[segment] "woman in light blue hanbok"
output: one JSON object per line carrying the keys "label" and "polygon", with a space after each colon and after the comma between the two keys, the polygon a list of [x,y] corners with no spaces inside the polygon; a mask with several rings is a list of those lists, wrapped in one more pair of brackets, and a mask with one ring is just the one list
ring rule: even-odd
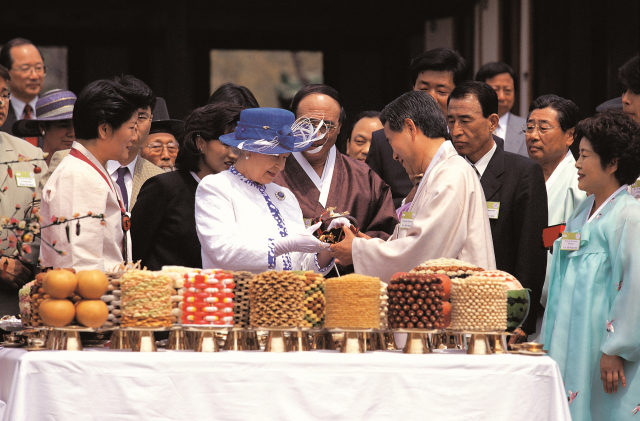
{"label": "woman in light blue hanbok", "polygon": [[[558,239],[554,244],[549,291],[542,337],[551,357],[558,363],[562,374],[574,421],[632,419],[640,409],[640,377],[636,378],[640,361],[640,204],[626,190],[627,184],[635,181],[640,174],[640,125],[619,110],[600,114],[579,123],[575,130],[574,139],[580,142],[580,156],[577,162],[579,188],[591,194],[574,212],[568,222],[565,232],[567,239]],[[577,241],[567,241],[573,235]]]}

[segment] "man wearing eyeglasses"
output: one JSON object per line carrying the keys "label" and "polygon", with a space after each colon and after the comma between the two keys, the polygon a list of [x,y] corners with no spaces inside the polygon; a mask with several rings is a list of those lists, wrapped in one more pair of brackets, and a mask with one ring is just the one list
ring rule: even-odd
{"label": "man wearing eyeglasses", "polygon": [[[12,96],[8,113],[5,123],[0,127],[0,131],[13,134],[12,127],[15,121],[19,120],[36,118],[36,104],[43,85],[47,69],[40,51],[28,40],[21,38],[16,38],[6,43],[0,51],[0,64],[8,69],[11,77],[9,84]],[[38,146],[38,138],[25,138],[35,146]]]}
{"label": "man wearing eyeglasses", "polygon": [[179,120],[170,119],[165,101],[161,98],[157,98],[157,104],[153,112],[153,119],[150,130],[149,135],[140,150],[140,156],[159,167],[166,172],[175,170],[175,162],[179,149],[179,144],[178,140],[184,124]]}
{"label": "man wearing eyeglasses", "polygon": [[[543,171],[548,200],[548,226],[554,226],[566,222],[573,212],[586,197],[586,193],[578,188],[578,181],[576,163],[573,155],[569,149],[574,140],[573,135],[574,129],[580,119],[579,110],[576,104],[571,101],[555,95],[543,95],[532,102],[529,108],[529,115],[525,124],[522,128],[526,138],[527,150],[530,158],[539,163]],[[549,272],[552,256],[548,251],[547,256],[547,269],[541,299],[541,305],[546,307]]]}
{"label": "man wearing eyeglasses", "polygon": [[[274,182],[291,190],[300,204],[304,219],[316,219],[331,206],[337,212],[347,212],[357,220],[361,231],[372,237],[387,239],[398,223],[389,186],[365,164],[340,153],[335,144],[345,118],[345,113],[340,104],[338,91],[326,85],[314,84],[302,88],[294,97],[291,108],[297,118],[307,118],[320,129],[325,136],[312,144],[310,148],[302,152],[294,152],[287,158],[285,168],[276,177]],[[340,274],[353,272],[353,266],[338,268]]]}
{"label": "man wearing eyeglasses", "polygon": [[528,158],[508,152],[497,146],[492,134],[498,124],[498,96],[491,86],[482,82],[468,81],[460,84],[453,90],[448,100],[447,120],[453,144],[459,154],[465,157],[480,179],[486,201],[497,269],[505,271],[516,277],[524,288],[530,288],[530,315],[512,340],[519,342],[536,332],[536,319],[541,310],[540,299],[544,283],[546,263],[546,251],[543,246],[542,234],[548,220],[547,198],[542,167]]}

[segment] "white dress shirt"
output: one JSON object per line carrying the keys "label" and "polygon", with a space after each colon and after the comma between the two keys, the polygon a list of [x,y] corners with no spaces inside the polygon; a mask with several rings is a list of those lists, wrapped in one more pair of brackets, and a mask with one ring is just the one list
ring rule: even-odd
{"label": "white dress shirt", "polygon": [[499,120],[499,124],[494,133],[496,136],[501,138],[506,141],[506,133],[510,112],[506,112]]}
{"label": "white dress shirt", "polygon": [[[16,116],[16,120],[22,120],[24,116],[23,117],[24,110],[26,103],[20,100],[13,95],[10,102],[14,110]],[[28,103],[31,105],[32,110],[31,117],[33,119],[37,118],[36,113],[36,106],[38,99],[38,95],[37,97]]]}
{"label": "white dress shirt", "polygon": [[[125,186],[127,190],[127,199],[128,207],[127,211],[130,211],[130,207],[133,185],[133,175],[135,168],[137,162],[138,156],[136,156],[133,161],[126,166],[130,170],[125,176]],[[121,166],[121,165],[118,161],[110,160],[107,163],[107,170],[111,177],[115,185],[119,188],[117,184],[116,184],[118,176],[117,171]]]}
{"label": "white dress shirt", "polygon": [[481,178],[497,148],[497,144],[493,141],[493,145],[490,151],[488,152],[475,163],[472,163],[466,156],[465,158],[470,164],[476,168]]}

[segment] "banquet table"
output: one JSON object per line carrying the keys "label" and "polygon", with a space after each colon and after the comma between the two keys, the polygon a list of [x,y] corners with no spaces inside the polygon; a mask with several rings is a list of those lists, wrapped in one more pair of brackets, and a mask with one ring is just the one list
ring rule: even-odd
{"label": "banquet table", "polygon": [[150,353],[87,348],[83,351],[34,351],[0,348],[0,416],[4,420],[136,420],[419,420],[570,420],[567,398],[557,364],[551,358],[519,355],[466,355],[464,351],[450,350],[424,355],[403,354],[399,351],[344,354],[334,351],[271,353],[256,351],[201,353],[189,351],[165,351]]}

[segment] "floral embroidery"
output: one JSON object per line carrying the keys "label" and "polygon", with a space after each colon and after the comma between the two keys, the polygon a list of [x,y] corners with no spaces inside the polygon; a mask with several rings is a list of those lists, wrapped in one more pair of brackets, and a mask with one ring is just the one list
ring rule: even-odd
{"label": "floral embroidery", "polygon": [[640,411],[640,404],[638,404],[631,412],[631,414],[635,415],[636,414]]}
{"label": "floral embroidery", "polygon": [[[285,222],[277,208],[270,199],[266,192],[266,186],[254,182],[248,179],[238,172],[234,166],[230,166],[229,172],[235,175],[246,184],[256,188],[263,196],[272,215],[278,226],[281,237],[287,237],[288,233],[286,227]],[[269,269],[275,269],[275,256],[273,243],[273,239],[270,239],[268,255],[268,259]],[[288,252],[282,256],[284,261],[283,270],[292,270],[292,264],[290,254]]]}
{"label": "floral embroidery", "polygon": [[622,284],[622,280],[621,279],[620,283],[616,283],[617,291],[620,291],[621,289]]}
{"label": "floral embroidery", "polygon": [[568,402],[569,406],[577,396],[579,392],[576,392],[574,393],[569,390]]}
{"label": "floral embroidery", "polygon": [[[614,320],[613,318],[610,323],[607,319],[606,326],[607,333],[608,332],[613,333],[614,332],[614,328],[612,324]],[[608,333],[607,338],[609,338],[609,333]]]}

